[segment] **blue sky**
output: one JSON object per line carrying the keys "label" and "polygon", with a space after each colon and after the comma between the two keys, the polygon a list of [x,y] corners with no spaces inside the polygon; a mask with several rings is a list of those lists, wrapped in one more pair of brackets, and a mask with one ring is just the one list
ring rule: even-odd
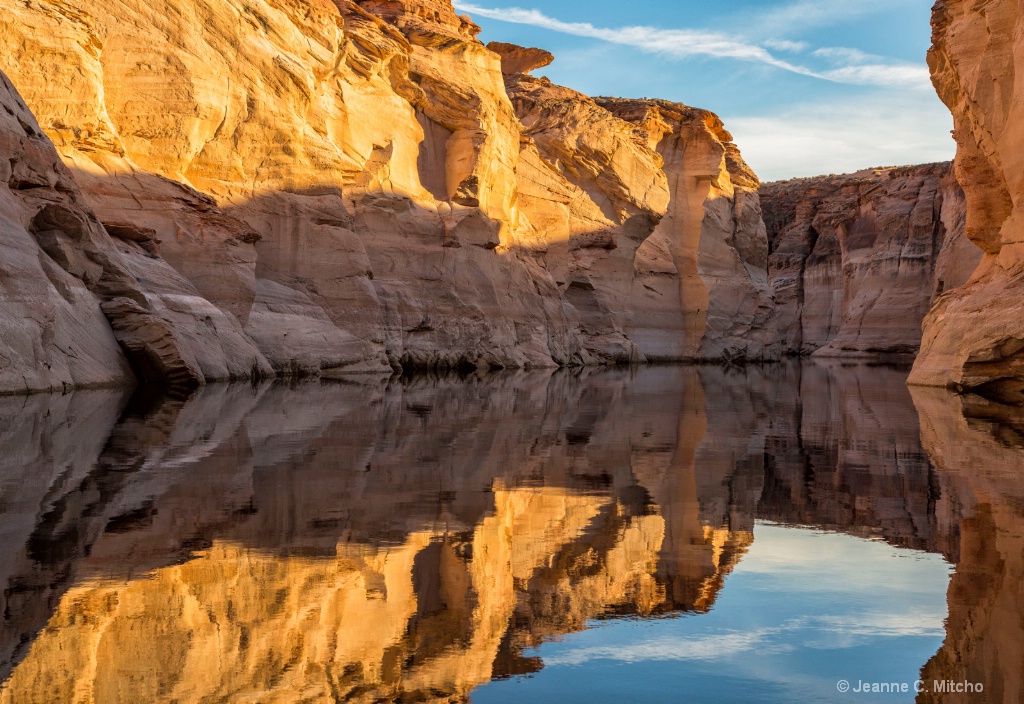
{"label": "blue sky", "polygon": [[952,159],[951,118],[932,90],[924,58],[930,41],[930,0],[735,0],[726,4],[679,0],[455,0],[458,11],[469,13],[484,31],[480,38],[545,48],[556,54],[555,64],[536,72],[556,82],[593,95],[664,98],[715,111],[722,117],[748,161],[763,180],[855,171],[872,166],[909,164]]}

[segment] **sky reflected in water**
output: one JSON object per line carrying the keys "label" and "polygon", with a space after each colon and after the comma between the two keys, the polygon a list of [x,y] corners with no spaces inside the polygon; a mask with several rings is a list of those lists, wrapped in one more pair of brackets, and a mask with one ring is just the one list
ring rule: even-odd
{"label": "sky reflected in water", "polygon": [[[533,676],[494,683],[475,692],[474,703],[550,700],[589,702],[651,701],[780,702],[817,702],[838,700],[837,684],[841,679],[907,683],[912,690],[922,665],[943,643],[946,612],[945,586],[952,568],[938,555],[896,548],[880,542],[761,522],[756,525],[754,543],[728,579],[711,612],[696,618],[600,621],[589,630],[535,649],[546,668]],[[857,696],[856,701],[900,701],[891,694]]]}

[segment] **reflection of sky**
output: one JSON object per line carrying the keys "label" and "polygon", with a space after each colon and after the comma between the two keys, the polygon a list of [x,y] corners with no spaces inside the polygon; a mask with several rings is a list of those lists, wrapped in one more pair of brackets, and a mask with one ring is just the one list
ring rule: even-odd
{"label": "reflection of sky", "polygon": [[874,166],[918,163],[952,159],[951,118],[931,88],[924,56],[930,42],[930,9],[934,0],[736,0],[726,3],[679,0],[456,0],[456,6],[470,14],[483,28],[483,41],[506,41],[545,48],[556,54],[555,64],[536,72],[587,94],[632,97],[660,97],[712,110],[722,115],[749,163],[765,180],[851,171]]}
{"label": "reflection of sky", "polygon": [[473,693],[475,704],[498,702],[739,702],[912,701],[914,694],[840,695],[835,688],[839,679],[907,683],[912,687],[924,663],[937,651],[944,637],[945,597],[951,568],[938,556],[894,548],[882,543],[759,522],[752,547],[728,578],[711,614],[683,618],[642,621],[622,620],[595,624],[592,629],[543,646],[526,655],[540,655],[546,668],[532,677],[493,683]]}

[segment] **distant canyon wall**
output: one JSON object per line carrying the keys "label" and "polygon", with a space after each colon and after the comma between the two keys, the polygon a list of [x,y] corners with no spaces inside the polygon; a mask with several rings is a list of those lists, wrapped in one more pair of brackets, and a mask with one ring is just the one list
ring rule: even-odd
{"label": "distant canyon wall", "polygon": [[1024,60],[1024,14],[1018,1],[996,0],[981,5],[965,0],[939,0],[932,9],[933,44],[928,60],[936,90],[953,115],[957,146],[956,171],[967,197],[967,237],[984,252],[982,260],[967,285],[940,297],[925,321],[924,341],[910,383],[979,391],[1019,403],[1024,383],[1024,317],[1020,312],[1024,293],[1024,189],[1024,95],[1015,79]]}
{"label": "distant canyon wall", "polygon": [[[546,52],[477,41],[477,26],[442,1],[231,0],[213,6],[199,0],[153,3],[88,0],[72,5],[44,0],[11,7],[0,19],[9,48],[0,62],[70,172],[63,177],[98,239],[111,240],[135,281],[137,310],[95,289],[83,320],[102,311],[142,376],[191,384],[279,373],[323,374],[403,367],[517,367],[680,360],[779,357],[766,272],[767,243],[756,193],[757,184],[716,115],[663,101],[597,101],[523,73],[552,60]],[[2,390],[53,388],[123,376],[123,359],[110,346],[110,330],[100,330],[108,349],[92,351],[103,370],[87,377],[66,370],[70,353],[26,347],[10,359],[15,382],[0,384]],[[23,202],[4,206],[3,242],[10,247],[36,216]],[[37,308],[56,295],[49,280],[35,273],[35,289],[18,304]],[[145,314],[152,317],[144,335],[120,334],[121,319]],[[34,252],[48,266],[84,282],[75,265]],[[58,371],[41,380],[31,372],[54,355]],[[21,324],[13,301],[3,312],[4,327]],[[4,100],[9,112],[23,109],[14,94]]]}
{"label": "distant canyon wall", "polygon": [[916,353],[921,343],[923,320],[936,296],[963,284],[981,259],[981,251],[965,237],[966,201],[948,162],[921,166],[867,170],[855,174],[802,179],[765,184],[759,189],[770,246],[769,272],[781,345],[786,353],[837,356]]}

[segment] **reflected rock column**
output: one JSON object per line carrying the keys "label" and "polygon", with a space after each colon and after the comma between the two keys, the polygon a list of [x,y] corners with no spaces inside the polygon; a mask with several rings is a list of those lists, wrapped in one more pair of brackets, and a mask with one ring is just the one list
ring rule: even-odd
{"label": "reflected rock column", "polygon": [[1024,696],[1024,483],[1024,413],[978,399],[957,397],[945,391],[914,388],[912,393],[921,418],[922,442],[936,466],[946,494],[976,501],[973,515],[961,522],[960,560],[948,592],[949,615],[946,640],[937,654],[923,668],[921,678],[926,689],[936,689],[936,683],[981,683],[984,694],[928,691],[919,695],[918,702],[1020,702]]}

